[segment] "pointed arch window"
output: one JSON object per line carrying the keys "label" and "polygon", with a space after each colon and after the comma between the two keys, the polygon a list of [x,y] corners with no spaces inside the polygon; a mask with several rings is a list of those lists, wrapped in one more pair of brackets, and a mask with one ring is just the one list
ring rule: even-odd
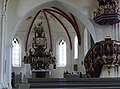
{"label": "pointed arch window", "polygon": [[13,67],[21,67],[21,49],[19,40],[16,38],[14,38],[12,42],[13,47],[12,50],[12,63]]}
{"label": "pointed arch window", "polygon": [[58,47],[59,56],[58,59],[59,59],[58,62],[58,66],[61,67],[65,67],[66,65],[66,42],[64,40],[60,40]]}
{"label": "pointed arch window", "polygon": [[74,38],[74,59],[77,59],[78,57],[78,39],[77,34]]}

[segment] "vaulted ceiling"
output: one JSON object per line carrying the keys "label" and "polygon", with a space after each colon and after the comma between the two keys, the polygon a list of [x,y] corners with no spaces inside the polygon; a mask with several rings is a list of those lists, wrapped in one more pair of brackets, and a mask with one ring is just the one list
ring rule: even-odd
{"label": "vaulted ceiling", "polygon": [[[51,51],[52,49],[52,32],[64,32],[67,36],[69,40],[71,50],[72,48],[72,43],[70,35],[71,32],[75,32],[78,37],[78,43],[80,46],[81,42],[81,38],[78,24],[76,20],[76,18],[73,14],[69,13],[71,12],[67,13],[63,10],[56,7],[50,7],[52,8],[47,8],[41,9],[34,15],[36,16],[29,16],[25,19],[29,21],[30,19],[31,21],[28,32],[26,42],[26,52],[27,50],[28,40],[33,27],[36,23],[44,22],[44,25],[47,30],[44,30],[49,33],[50,43],[51,46],[50,47]],[[58,29],[54,29],[53,31],[52,27],[54,26],[58,26],[54,28],[58,28]],[[62,29],[59,29],[60,27]]]}

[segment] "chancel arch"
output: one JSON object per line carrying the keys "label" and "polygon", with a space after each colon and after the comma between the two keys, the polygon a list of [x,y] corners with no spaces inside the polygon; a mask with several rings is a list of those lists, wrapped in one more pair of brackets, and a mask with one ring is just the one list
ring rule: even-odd
{"label": "chancel arch", "polygon": [[[68,64],[67,62],[67,67],[63,68],[65,69],[58,68],[56,69],[61,70],[57,72],[54,70],[53,69],[52,73],[57,73],[56,75],[54,74],[53,77],[57,78],[59,76],[61,78],[63,78],[63,73],[66,69],[67,70],[71,72],[75,70],[73,70],[73,65],[77,63],[79,64],[83,64],[83,60],[82,62],[79,60],[84,58],[80,56],[83,54],[81,52],[82,46],[84,49],[83,45],[82,40],[83,42],[83,34],[81,30],[82,29],[79,23],[77,22],[81,22],[87,29],[91,34],[95,42],[96,40],[95,30],[94,27],[88,18],[79,11],[71,6],[62,2],[58,1],[51,1],[49,2],[39,5],[27,12],[26,13],[24,16],[21,16],[18,22],[14,28],[14,30],[11,36],[9,43],[11,43],[13,38],[16,33],[17,32],[21,34],[24,34],[25,39],[22,41],[24,45],[23,46],[24,49],[23,50],[25,49],[26,40],[28,33],[29,28],[31,23],[32,23],[33,19],[35,16],[35,14],[41,10],[46,10],[45,14],[46,12],[47,14],[49,22],[50,21],[49,24],[51,26],[50,28],[55,30],[55,32],[53,31],[51,31],[51,37],[49,36],[47,32],[49,32],[46,30],[45,33],[47,34],[46,36],[47,38],[52,40],[53,52],[54,56],[55,54],[56,56],[57,52],[55,49],[55,45],[56,41],[60,38],[58,36],[62,37],[63,36],[65,37],[65,41],[67,44],[67,58],[69,62]],[[73,48],[74,40],[72,39],[75,34],[78,36],[79,40],[79,45],[78,50],[81,50],[81,51],[77,54],[82,58],[77,57],[79,58],[77,60],[73,60],[74,58],[73,52]],[[60,14],[53,12],[52,13],[53,8],[52,9],[51,11],[47,9],[51,9],[51,7],[56,7],[63,11],[67,14],[66,16],[65,16],[67,19],[67,21],[63,17],[65,14],[59,11],[58,12],[63,14],[63,16],[60,15]],[[42,22],[46,24],[44,25],[48,25],[47,20]],[[47,41],[48,45],[46,46],[50,47],[50,44],[48,39]],[[29,42],[27,46],[31,47],[30,46],[32,45],[29,45],[30,41],[29,39],[28,43]],[[49,26],[45,26],[45,30],[47,27],[48,30]],[[44,19],[47,18],[45,15],[43,17]],[[71,18],[67,18],[67,17],[67,15],[71,17]],[[59,20],[60,18],[60,21],[55,19],[57,17]],[[55,21],[56,22],[51,21],[49,20],[51,19]],[[25,55],[25,51],[23,51],[23,55]],[[59,35],[55,34],[59,32],[60,33]],[[55,14],[51,16],[50,13]],[[69,24],[73,24],[73,26],[71,25]],[[59,24],[62,23],[63,25]],[[55,9],[54,9],[55,11],[57,10]],[[54,24],[58,23],[57,24],[57,25]],[[80,65],[79,68],[81,68]],[[78,30],[73,30],[76,29]],[[77,35],[76,33],[77,31]],[[9,55],[11,55],[10,53]],[[69,22],[71,23],[68,23]],[[31,31],[32,33],[32,30]]]}

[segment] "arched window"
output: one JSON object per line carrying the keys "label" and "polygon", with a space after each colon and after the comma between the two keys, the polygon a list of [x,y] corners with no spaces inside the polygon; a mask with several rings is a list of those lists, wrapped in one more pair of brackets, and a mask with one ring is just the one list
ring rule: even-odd
{"label": "arched window", "polygon": [[74,38],[74,59],[77,59],[78,57],[78,39],[76,35]]}
{"label": "arched window", "polygon": [[58,62],[58,66],[61,67],[65,67],[66,65],[66,42],[64,40],[60,40],[58,47],[58,54],[59,52],[58,59],[59,59]]}
{"label": "arched window", "polygon": [[12,56],[13,60],[12,58],[12,63],[13,67],[20,67],[21,65],[21,50],[20,43],[17,38],[14,38],[12,43],[13,45],[12,52]]}

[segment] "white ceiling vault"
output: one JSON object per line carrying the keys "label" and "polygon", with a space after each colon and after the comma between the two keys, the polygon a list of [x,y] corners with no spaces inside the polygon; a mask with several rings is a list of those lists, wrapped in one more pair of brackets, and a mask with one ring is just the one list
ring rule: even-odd
{"label": "white ceiling vault", "polygon": [[[26,13],[25,15],[21,16],[21,18],[16,25],[14,31],[15,33],[11,33],[13,34],[12,37],[17,32],[25,32],[29,33],[29,30],[32,29],[32,25],[30,28],[31,23],[33,23],[33,21],[37,13],[38,13],[37,18],[36,16],[35,22],[43,21],[44,23],[45,29],[46,27],[46,32],[50,32],[48,31],[51,30],[51,33],[63,33],[68,34],[65,36],[68,36],[69,41],[69,43],[71,39],[69,35],[71,33],[77,33],[77,35],[79,39],[79,44],[81,43],[80,40],[81,42],[80,35],[80,29],[79,27],[81,26],[77,26],[78,24],[76,20],[80,20],[78,21],[81,22],[88,30],[91,34],[95,42],[96,37],[95,35],[95,31],[94,27],[88,18],[79,11],[76,9],[60,1],[49,1],[51,2],[47,2],[43,4],[41,4],[33,8],[27,12]],[[61,30],[59,29],[53,29],[56,28],[61,28]],[[40,13],[37,12],[41,11],[40,12]],[[47,15],[47,20],[46,18]],[[48,26],[49,23],[49,28]],[[46,17],[45,15],[46,13]],[[63,14],[60,14],[61,13]]]}
{"label": "white ceiling vault", "polygon": [[[28,32],[26,43],[26,50],[27,52],[27,48],[28,40],[30,35],[30,31],[31,32],[34,25],[40,23],[41,21],[44,25],[44,28],[48,29],[46,30],[46,34],[47,33],[49,34],[50,42],[51,46],[52,44],[52,33],[57,33],[55,32],[60,33],[66,33],[67,36],[69,40],[71,50],[72,48],[72,43],[70,35],[71,32],[75,32],[77,34],[78,38],[79,46],[81,43],[81,39],[79,28],[76,20],[74,16],[74,15],[69,12],[70,13],[65,13],[65,11],[60,9],[56,7],[53,7],[49,8],[45,8],[41,10],[41,9],[38,11],[34,17],[30,16],[29,17],[28,16],[26,20],[30,21],[28,20],[32,19],[31,25],[30,26]],[[52,28],[54,25],[58,27],[54,27],[57,28],[63,28],[61,29],[56,29]]]}

